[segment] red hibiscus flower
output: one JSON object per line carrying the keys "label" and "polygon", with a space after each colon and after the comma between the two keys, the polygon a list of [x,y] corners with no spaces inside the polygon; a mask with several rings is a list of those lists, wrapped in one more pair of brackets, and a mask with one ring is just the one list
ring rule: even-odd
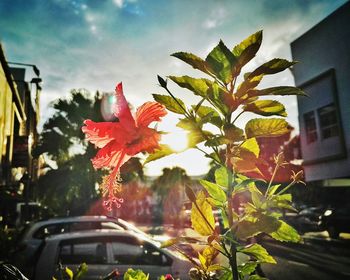
{"label": "red hibiscus flower", "polygon": [[100,149],[96,155],[91,161],[95,169],[107,167],[112,170],[111,174],[104,178],[101,186],[103,195],[108,197],[104,202],[104,206],[111,211],[113,203],[119,208],[124,199],[116,197],[116,193],[120,189],[120,181],[119,170],[122,165],[133,156],[140,152],[144,152],[152,153],[155,149],[159,147],[160,134],[154,129],[147,127],[154,121],[158,121],[167,114],[164,106],[156,102],[147,102],[138,108],[134,119],[131,113],[128,104],[123,94],[122,83],[119,83],[116,88],[116,93],[117,103],[114,109],[114,115],[119,119],[115,122],[94,122],[90,120],[85,120],[82,129],[86,136],[87,140],[96,145]]}

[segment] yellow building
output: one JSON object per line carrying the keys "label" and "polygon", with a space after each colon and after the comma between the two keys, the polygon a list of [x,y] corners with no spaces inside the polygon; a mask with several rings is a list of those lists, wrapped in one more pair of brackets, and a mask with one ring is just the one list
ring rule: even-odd
{"label": "yellow building", "polygon": [[0,187],[12,185],[14,179],[11,171],[12,167],[15,141],[21,136],[26,136],[26,126],[27,116],[25,112],[24,104],[17,89],[17,85],[15,83],[9,67],[5,58],[3,49],[0,43],[0,163],[1,167],[0,172]]}

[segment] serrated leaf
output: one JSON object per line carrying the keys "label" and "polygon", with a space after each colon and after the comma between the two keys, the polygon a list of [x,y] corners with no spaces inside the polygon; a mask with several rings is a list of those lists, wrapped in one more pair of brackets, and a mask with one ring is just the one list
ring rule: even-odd
{"label": "serrated leaf", "polygon": [[289,124],[284,119],[274,118],[270,118],[268,119],[253,119],[249,121],[248,122],[245,127],[245,130],[247,138],[258,137],[271,137],[280,136],[290,132],[291,128]]}
{"label": "serrated leaf", "polygon": [[248,91],[248,95],[251,97],[262,96],[273,95],[277,96],[276,95],[284,96],[289,95],[308,96],[307,95],[304,91],[299,88],[290,86],[279,86],[277,87],[273,87],[257,90],[259,89],[253,89]]}
{"label": "serrated leaf", "polygon": [[278,58],[274,58],[260,66],[252,72],[250,73],[249,78],[250,78],[261,75],[265,75],[274,74],[283,71],[288,68],[297,63],[293,61],[291,62],[287,60]]}
{"label": "serrated leaf", "polygon": [[262,42],[262,31],[258,31],[248,37],[239,44],[235,46],[232,52],[237,59],[237,62],[235,66],[233,71],[233,75],[238,76],[243,66],[247,64],[256,54],[260,47]]}
{"label": "serrated leaf", "polygon": [[194,68],[199,70],[205,73],[208,73],[207,67],[207,63],[201,58],[191,53],[183,52],[178,52],[171,55],[185,62],[190,65]]}
{"label": "serrated leaf", "polygon": [[185,112],[185,105],[183,101],[181,99],[177,98],[174,99],[173,97],[165,95],[156,94],[152,94],[154,99],[159,103],[165,106],[168,110],[178,114],[184,114]]}
{"label": "serrated leaf", "polygon": [[196,200],[196,205],[192,204],[191,218],[192,226],[196,232],[204,236],[205,236],[213,234],[215,226],[215,221],[211,206],[206,200],[205,194],[202,191],[198,193]]}
{"label": "serrated leaf", "polygon": [[257,86],[258,86],[262,79],[264,75],[258,75],[260,76],[256,76],[249,78],[249,77],[242,82],[238,87],[235,95],[236,95],[237,98],[248,98],[248,91],[255,88]]}
{"label": "serrated leaf", "polygon": [[265,248],[260,245],[255,243],[256,244],[249,245],[242,249],[239,249],[240,252],[247,254],[254,257],[255,258],[259,261],[263,263],[269,263],[276,264],[276,262],[274,258],[267,252]]}
{"label": "serrated leaf", "polygon": [[225,124],[223,128],[226,138],[230,139],[232,143],[233,142],[238,142],[244,140],[244,131],[241,129],[232,124]]}
{"label": "serrated leaf", "polygon": [[206,58],[207,65],[208,65],[212,73],[216,75],[218,78],[220,80],[226,84],[230,82],[233,78],[232,73],[233,68],[235,65],[237,61],[236,57],[234,56],[230,50],[226,47],[224,43],[220,40],[219,44],[210,52]]}
{"label": "serrated leaf", "polygon": [[246,111],[255,113],[264,116],[268,116],[277,115],[281,116],[286,117],[287,115],[285,108],[283,104],[277,101],[273,100],[258,100],[244,106],[243,109]]}
{"label": "serrated leaf", "polygon": [[226,200],[226,195],[219,185],[215,184],[205,180],[200,180],[199,182],[208,192],[211,197],[216,200],[222,203],[224,203]]}
{"label": "serrated leaf", "polygon": [[231,185],[232,175],[232,174],[226,167],[222,166],[221,167],[215,170],[215,182],[221,186],[225,188],[227,188]]}
{"label": "serrated leaf", "polygon": [[257,172],[255,173],[261,174],[261,171],[259,170],[258,165],[261,161],[255,154],[255,153],[243,147],[236,147],[234,151],[234,155],[233,156],[230,160],[234,168],[235,172],[240,173]]}
{"label": "serrated leaf", "polygon": [[204,78],[195,78],[188,76],[169,76],[170,79],[180,86],[180,87],[185,88],[193,92],[194,94],[202,97],[207,98],[207,93],[209,88],[208,84],[209,84],[213,83],[209,80]]}
{"label": "serrated leaf", "polygon": [[158,149],[156,149],[154,153],[150,154],[146,159],[144,163],[145,164],[147,163],[158,159],[175,153],[176,152],[172,150],[169,145],[161,144]]}

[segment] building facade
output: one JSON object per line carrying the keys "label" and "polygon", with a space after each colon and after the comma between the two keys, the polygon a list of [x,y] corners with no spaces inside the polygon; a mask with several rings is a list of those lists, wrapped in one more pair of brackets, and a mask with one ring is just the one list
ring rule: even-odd
{"label": "building facade", "polygon": [[322,186],[350,186],[350,64],[350,2],[348,2],[297,39],[291,45],[293,59],[300,62],[292,68],[296,84],[305,91],[310,97],[298,97],[298,102],[301,148],[306,181],[316,183]]}
{"label": "building facade", "polygon": [[[0,43],[0,205],[0,215],[3,222],[14,219],[8,216],[13,215],[17,202],[24,202],[28,203],[33,197],[33,189],[38,178],[39,164],[38,158],[32,157],[32,149],[35,145],[38,138],[37,125],[39,117],[39,111],[36,109],[40,91],[40,87],[38,83],[34,85],[30,82],[25,81],[26,68],[11,68],[5,57],[3,48]],[[32,81],[37,82],[42,80],[35,77]],[[35,96],[31,95],[35,92]]]}

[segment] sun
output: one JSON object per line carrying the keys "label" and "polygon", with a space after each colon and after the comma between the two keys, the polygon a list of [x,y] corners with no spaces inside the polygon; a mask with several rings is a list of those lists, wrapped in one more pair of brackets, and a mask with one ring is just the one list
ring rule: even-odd
{"label": "sun", "polygon": [[166,134],[162,135],[162,141],[161,139],[162,144],[165,144],[170,146],[170,148],[176,152],[180,152],[186,150],[188,147],[188,136],[186,132],[182,130],[174,130],[170,132],[169,132]]}

